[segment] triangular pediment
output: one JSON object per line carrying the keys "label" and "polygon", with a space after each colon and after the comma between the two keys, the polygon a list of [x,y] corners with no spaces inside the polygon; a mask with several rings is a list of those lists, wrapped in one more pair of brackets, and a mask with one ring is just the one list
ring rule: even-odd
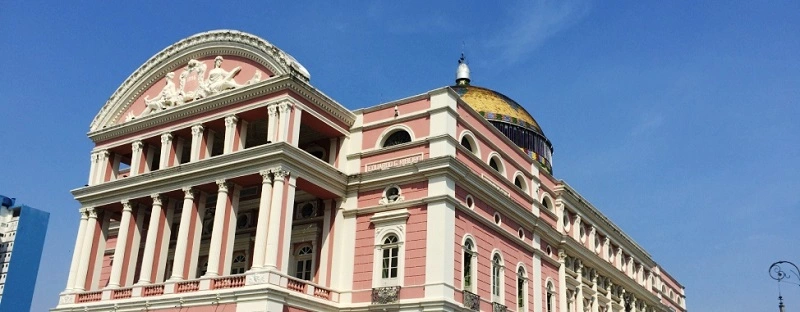
{"label": "triangular pediment", "polygon": [[90,133],[106,128],[124,124],[133,120],[146,118],[183,105],[187,105],[210,98],[224,96],[227,92],[279,76],[292,75],[308,81],[310,76],[306,69],[293,58],[268,42],[256,36],[238,31],[221,30],[202,33],[184,39],[168,47],[152,57],[135,71],[114,93],[97,115],[90,126]]}

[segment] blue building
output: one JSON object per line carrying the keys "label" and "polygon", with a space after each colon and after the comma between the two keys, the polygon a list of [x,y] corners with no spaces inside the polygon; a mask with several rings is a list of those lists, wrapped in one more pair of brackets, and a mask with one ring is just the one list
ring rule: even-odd
{"label": "blue building", "polygon": [[49,217],[49,213],[26,206],[16,204],[14,199],[0,195],[0,265],[0,312],[23,311],[29,311],[31,304],[41,258]]}

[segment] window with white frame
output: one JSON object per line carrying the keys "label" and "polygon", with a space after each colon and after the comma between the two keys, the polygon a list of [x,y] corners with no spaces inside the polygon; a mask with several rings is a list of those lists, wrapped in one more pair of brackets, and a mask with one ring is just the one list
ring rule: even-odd
{"label": "window with white frame", "polygon": [[502,294],[503,296],[503,262],[502,258],[499,253],[495,253],[492,258],[491,271],[492,281],[491,285],[492,289],[492,301],[502,303],[503,301]]}
{"label": "window with white frame", "polygon": [[546,312],[554,312],[555,310],[555,290],[552,281],[547,281],[546,288],[546,302],[545,300],[546,308]]}
{"label": "window with white frame", "polygon": [[313,248],[309,245],[304,245],[297,249],[295,256],[295,272],[294,277],[305,280],[311,280],[313,273]]}
{"label": "window with white frame", "polygon": [[465,239],[463,247],[462,279],[463,284],[462,289],[466,290],[473,293],[476,293],[477,277],[475,272],[476,268],[477,254],[476,249],[474,243],[472,239],[468,237]]}
{"label": "window with white frame", "polygon": [[243,274],[246,270],[246,264],[247,260],[246,256],[244,252],[236,252],[238,253],[234,253],[233,259],[231,267],[231,275],[238,274]]}
{"label": "window with white frame", "polygon": [[373,274],[373,287],[402,286],[404,274],[404,247],[405,227],[409,214],[406,208],[377,213],[372,216],[370,220],[375,227],[375,246]]}
{"label": "window with white frame", "polygon": [[410,134],[406,131],[402,129],[398,129],[393,132],[387,137],[383,143],[383,147],[388,147],[405,143],[411,142],[411,138]]}
{"label": "window with white frame", "polygon": [[383,239],[383,243],[381,247],[381,279],[396,279],[398,275],[399,255],[399,240],[397,236],[393,234],[389,234]]}
{"label": "window with white frame", "polygon": [[526,273],[524,267],[520,266],[517,271],[517,303],[518,311],[527,311],[527,280]]}

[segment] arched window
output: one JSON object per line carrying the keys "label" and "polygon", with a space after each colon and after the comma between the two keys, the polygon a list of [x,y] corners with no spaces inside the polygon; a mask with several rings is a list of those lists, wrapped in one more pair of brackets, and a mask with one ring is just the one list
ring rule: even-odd
{"label": "arched window", "polygon": [[392,279],[397,278],[398,274],[398,264],[399,244],[399,240],[397,236],[393,234],[388,234],[384,239],[381,246],[382,256],[381,277],[384,279]]}
{"label": "arched window", "polygon": [[492,157],[489,161],[489,166],[493,169],[498,172],[501,172],[501,166],[499,162],[496,157]]}
{"label": "arched window", "polygon": [[468,238],[464,241],[463,252],[463,266],[462,271],[463,289],[471,292],[475,293],[475,286],[476,284],[474,279],[476,278],[473,271],[476,266],[475,263],[476,258],[475,251],[475,247],[472,239]]}
{"label": "arched window", "polygon": [[523,267],[519,267],[517,273],[517,301],[518,311],[527,311],[527,290],[526,283],[527,279],[526,277],[526,273]]}
{"label": "arched window", "polygon": [[492,274],[491,272],[492,280],[492,300],[495,302],[502,302],[502,281],[503,283],[502,274],[502,269],[503,263],[502,259],[500,255],[496,253],[492,259]]}
{"label": "arched window", "polygon": [[236,274],[242,274],[245,272],[246,268],[246,264],[247,260],[246,255],[242,252],[236,252],[238,253],[234,253],[233,260],[231,266],[231,275]]}
{"label": "arched window", "polygon": [[313,250],[311,246],[306,245],[298,249],[295,255],[295,259],[296,263],[294,277],[305,280],[311,280],[313,273],[312,271],[313,267],[312,259],[313,261]]}
{"label": "arched window", "polygon": [[555,310],[555,305],[554,300],[555,295],[554,292],[555,292],[553,283],[549,280],[546,285],[546,312],[554,312]]}
{"label": "arched window", "polygon": [[520,174],[518,174],[514,179],[514,183],[516,187],[523,191],[523,192],[527,194],[527,184],[522,175]]}
{"label": "arched window", "polygon": [[542,200],[542,204],[544,208],[550,211],[553,211],[553,209],[551,201],[548,197],[543,197]]}
{"label": "arched window", "polygon": [[385,140],[382,147],[388,147],[400,144],[411,142],[411,136],[407,131],[403,130],[397,130],[389,135]]}
{"label": "arched window", "polygon": [[463,136],[460,142],[461,145],[471,152],[474,152],[472,145],[472,144],[468,138],[467,136]]}

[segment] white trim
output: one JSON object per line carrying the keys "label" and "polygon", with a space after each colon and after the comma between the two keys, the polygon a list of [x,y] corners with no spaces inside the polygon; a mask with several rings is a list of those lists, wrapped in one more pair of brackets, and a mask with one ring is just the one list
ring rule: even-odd
{"label": "white trim", "polygon": [[[464,205],[467,207],[472,210],[474,210],[475,203],[475,199],[474,198],[471,194],[468,194],[465,196]],[[473,203],[469,204],[469,200],[473,201],[471,202]]]}
{"label": "white trim", "polygon": [[[383,190],[381,199],[379,200],[378,204],[381,205],[385,205],[397,203],[404,201],[404,196],[402,196],[402,188],[395,184],[393,184],[388,186]],[[393,188],[397,188],[398,192],[395,198],[390,200],[387,195],[388,190]]]}
{"label": "white trim", "polygon": [[[531,280],[528,276],[528,271],[525,266],[523,262],[518,262],[514,273],[515,277],[515,291],[516,298],[514,308],[518,311],[528,311],[530,304],[529,296],[530,282]],[[519,279],[522,278],[524,285],[522,296],[523,298],[523,308],[519,310]],[[523,274],[521,277],[518,270],[523,269]]]}
{"label": "white trim", "polygon": [[480,150],[480,146],[478,143],[474,134],[469,130],[463,130],[460,135],[459,137],[458,144],[461,145],[461,141],[466,137],[468,140],[473,150],[471,152],[480,159],[481,155]]}
{"label": "white trim", "polygon": [[494,151],[490,152],[486,160],[486,164],[493,170],[495,169],[493,167],[492,169],[490,164],[492,159],[495,158],[498,166],[499,167],[497,171],[502,176],[507,179],[506,172],[506,167],[503,160],[501,156],[498,152]]}
{"label": "white trim", "polygon": [[[405,263],[404,258],[405,229],[407,220],[410,214],[407,209],[399,209],[397,210],[375,213],[369,221],[375,226],[374,237],[374,246],[373,269],[372,287],[399,286],[403,285]],[[398,262],[397,275],[395,278],[383,279],[381,274],[382,272],[382,258],[383,242],[386,237],[393,234],[399,239],[397,244],[398,250]]]}
{"label": "white trim", "polygon": [[[490,285],[491,301],[496,302],[501,304],[505,304],[505,275],[504,271],[505,267],[505,261],[500,249],[494,248],[489,258],[490,264],[489,269],[490,267]],[[498,283],[499,281],[498,290],[498,294],[495,294],[494,289],[495,285],[494,266],[495,262],[494,260],[495,256],[500,256],[499,270]]]}
{"label": "white trim", "polygon": [[[477,268],[478,266],[478,249],[477,245],[476,240],[471,234],[467,233],[462,237],[461,246],[462,247],[461,254],[461,259],[462,263],[461,270],[461,289],[469,291],[473,293],[477,294],[478,276]],[[463,262],[466,251],[466,242],[468,238],[473,244],[473,250],[469,251],[472,255],[471,259],[472,261],[470,269],[470,273],[472,281],[469,289],[465,288],[464,275],[464,269],[465,263]]]}
{"label": "white trim", "polygon": [[524,174],[520,171],[516,171],[513,176],[512,182],[516,187],[516,179],[519,178],[521,182],[521,187],[517,187],[523,191],[523,193],[530,195],[530,184]]}
{"label": "white trim", "polygon": [[386,139],[395,132],[399,130],[404,130],[409,134],[410,138],[410,142],[414,142],[416,140],[416,136],[411,128],[403,124],[395,124],[385,129],[379,136],[375,146],[373,147],[376,149],[380,149],[384,148],[384,144]]}

